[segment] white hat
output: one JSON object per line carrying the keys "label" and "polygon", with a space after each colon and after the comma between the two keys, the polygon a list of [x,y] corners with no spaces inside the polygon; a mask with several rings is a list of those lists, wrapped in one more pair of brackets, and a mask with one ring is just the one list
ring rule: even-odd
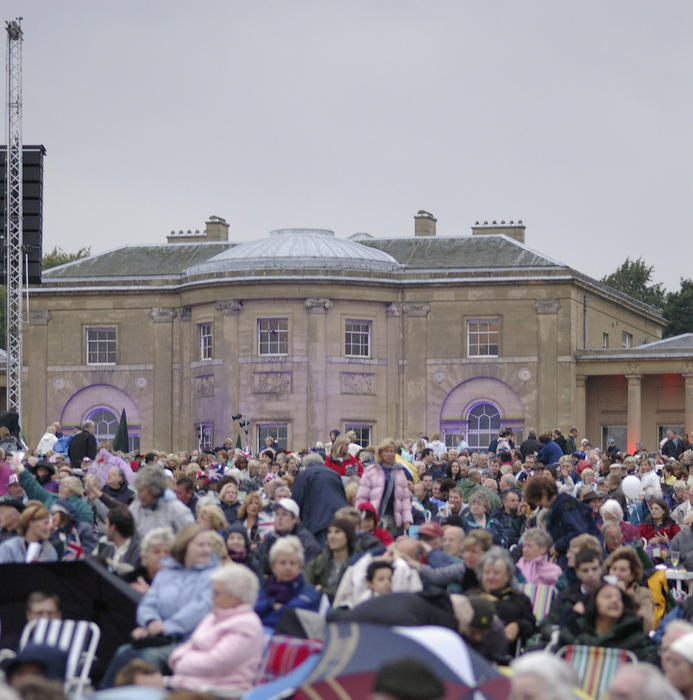
{"label": "white hat", "polygon": [[688,632],[675,640],[668,649],[673,652],[684,658],[684,659],[693,665],[693,632]]}
{"label": "white hat", "polygon": [[300,516],[300,510],[299,506],[293,499],[289,498],[281,498],[277,503],[275,507],[279,507],[291,513],[294,517],[299,518]]}

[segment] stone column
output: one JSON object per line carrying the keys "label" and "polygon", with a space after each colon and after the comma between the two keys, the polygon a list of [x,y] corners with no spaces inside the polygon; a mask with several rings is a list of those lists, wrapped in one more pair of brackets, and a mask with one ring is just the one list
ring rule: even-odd
{"label": "stone column", "polygon": [[[213,402],[215,410],[215,414],[220,422],[218,428],[214,426],[220,441],[227,436],[234,436],[237,431],[236,424],[232,421],[231,416],[240,412],[239,403],[239,364],[238,360],[239,348],[239,314],[242,308],[242,303],[238,300],[218,301],[216,305],[217,320],[221,314],[220,323],[215,324],[215,330],[213,358],[223,360],[223,365],[220,369],[220,385],[215,391]],[[240,437],[245,448],[245,434]]]}
{"label": "stone column", "polygon": [[403,357],[403,349],[401,303],[391,303],[385,307],[386,321],[387,361],[386,376],[386,419],[384,425],[378,425],[377,434],[374,438],[374,445],[386,436],[402,436],[404,432],[404,426],[402,420],[402,407],[404,403],[402,393],[402,384],[401,379],[403,366],[399,364]]}
{"label": "stone column", "polygon": [[636,443],[641,441],[642,406],[641,399],[641,379],[640,366],[635,363],[628,363],[626,367],[626,371],[625,375],[628,383],[627,396],[627,432],[628,452],[633,453]]}
{"label": "stone column", "polygon": [[180,407],[178,414],[173,420],[174,430],[174,446],[178,451],[190,449],[192,442],[191,438],[193,427],[192,408],[191,371],[190,364],[192,360],[192,348],[194,344],[193,334],[195,329],[191,322],[192,314],[191,305],[181,306],[178,312],[179,319],[178,328],[179,333],[178,344],[179,370],[176,378],[176,371],[173,372],[174,379],[173,383],[174,389],[179,395],[177,403]]}
{"label": "stone column", "polygon": [[580,431],[583,436],[587,434],[588,429],[586,424],[587,418],[586,413],[586,385],[587,377],[583,375],[579,375],[575,377],[576,395],[576,403],[574,420],[574,424]]}
{"label": "stone column", "polygon": [[[427,398],[428,379],[427,372],[428,346],[427,317],[431,309],[430,304],[418,302],[407,302],[402,305],[402,310],[405,314],[404,325],[403,392],[403,396],[401,409],[403,413],[404,438],[419,436],[429,431],[427,423]],[[438,430],[439,426],[435,425],[433,429]]]}
{"label": "stone column", "polygon": [[686,361],[684,364],[684,370],[683,372],[685,397],[684,402],[684,428],[689,434],[689,438],[690,440],[691,431],[693,431],[693,361]]}
{"label": "stone column", "polygon": [[558,367],[557,356],[558,312],[561,307],[560,301],[556,299],[537,299],[534,304],[537,315],[537,340],[538,354],[537,377],[537,427],[540,432],[551,431],[557,422],[558,384],[557,379]]}
{"label": "stone column", "polygon": [[307,372],[308,387],[306,413],[306,437],[307,445],[313,446],[316,441],[324,439],[328,434],[330,428],[327,424],[327,382],[326,351],[327,333],[326,312],[333,306],[333,302],[327,298],[307,298],[304,303],[308,314],[307,335],[307,357],[308,361]]}
{"label": "stone column", "polygon": [[173,319],[178,315],[176,309],[165,307],[153,307],[149,314],[152,321],[152,340],[154,364],[153,407],[153,444],[162,449],[169,449],[173,444],[174,416],[172,397]]}
{"label": "stone column", "polygon": [[[59,416],[48,416],[48,407],[46,399],[47,375],[47,353],[50,346],[50,336],[48,330],[48,326],[52,316],[49,310],[36,310],[30,312],[28,326],[24,328],[22,391],[22,428],[31,445],[35,445],[45,429],[49,419],[56,420]],[[86,361],[82,358],[81,365]],[[77,343],[80,348],[82,343]]]}

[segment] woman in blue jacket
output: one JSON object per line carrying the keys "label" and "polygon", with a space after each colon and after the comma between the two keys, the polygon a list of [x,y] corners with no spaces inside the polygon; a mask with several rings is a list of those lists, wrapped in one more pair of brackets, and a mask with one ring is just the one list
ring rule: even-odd
{"label": "woman in blue jacket", "polygon": [[138,604],[136,618],[138,626],[131,633],[134,643],[123,645],[119,648],[112,660],[102,682],[104,688],[111,687],[119,669],[135,658],[140,658],[164,671],[168,657],[175,646],[188,638],[198,624],[211,611],[211,574],[217,567],[218,559],[212,550],[211,532],[199,524],[192,524],[177,533],[169,558],[165,559],[163,568],[156,574],[150,587]]}
{"label": "woman in blue jacket", "polygon": [[303,547],[298,537],[291,535],[279,538],[272,546],[269,553],[270,573],[259,596],[255,609],[265,627],[273,631],[287,609],[304,609],[317,611],[320,605],[321,593],[313,586],[305,582],[303,577],[304,561]]}

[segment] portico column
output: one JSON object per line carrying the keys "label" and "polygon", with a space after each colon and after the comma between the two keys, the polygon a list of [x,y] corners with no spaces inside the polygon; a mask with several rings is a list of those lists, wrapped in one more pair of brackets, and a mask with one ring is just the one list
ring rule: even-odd
{"label": "portico column", "polygon": [[153,355],[156,359],[154,366],[154,379],[153,394],[154,398],[153,413],[153,444],[165,446],[169,450],[173,444],[173,399],[172,385],[173,321],[177,315],[177,309],[166,307],[156,307],[151,309],[149,316],[152,322]]}
{"label": "portico column", "polygon": [[327,425],[327,390],[326,347],[327,336],[326,321],[326,313],[333,305],[332,300],[325,298],[307,298],[305,302],[305,307],[308,313],[308,332],[307,336],[308,362],[308,393],[306,411],[306,418],[307,444],[312,446],[317,441],[327,436],[329,429]]}
{"label": "portico column", "polygon": [[583,375],[578,375],[576,378],[576,403],[574,420],[574,424],[581,431],[583,435],[587,434],[586,415],[587,417],[586,402],[586,383],[587,377]]}
{"label": "portico column", "polygon": [[635,448],[636,443],[641,441],[641,424],[642,416],[641,393],[641,381],[640,366],[636,364],[629,364],[626,369],[626,378],[628,383],[627,402],[627,433],[628,451],[632,454]]}
{"label": "portico column", "polygon": [[[427,424],[427,394],[428,382],[426,361],[428,357],[428,346],[427,317],[431,310],[431,305],[426,302],[406,302],[400,306],[405,315],[404,326],[404,339],[405,355],[403,359],[404,375],[404,400],[401,405],[404,416],[405,436],[417,436],[430,430]],[[440,426],[436,424],[432,429],[437,431]]]}
{"label": "portico column", "polygon": [[692,430],[693,432],[693,361],[684,362],[684,370],[683,374],[684,382],[684,428],[689,434],[689,440]]}
{"label": "portico column", "polygon": [[[221,317],[218,350],[214,350],[215,356],[223,355],[222,380],[223,388],[219,391],[220,397],[215,402],[215,415],[219,417],[220,422],[219,431],[220,435],[235,437],[236,427],[231,416],[241,411],[239,403],[239,314],[243,308],[241,300],[227,300],[216,302],[216,311],[221,313]],[[244,448],[246,442],[244,433],[240,438]]]}

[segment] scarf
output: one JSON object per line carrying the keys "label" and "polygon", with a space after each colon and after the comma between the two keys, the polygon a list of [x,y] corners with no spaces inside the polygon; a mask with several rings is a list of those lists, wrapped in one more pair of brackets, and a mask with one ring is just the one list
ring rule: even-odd
{"label": "scarf", "polygon": [[394,477],[397,466],[395,463],[393,466],[382,464],[380,465],[384,472],[386,482],[383,497],[381,500],[378,511],[378,519],[382,520],[385,513],[387,505],[394,491],[395,481]]}
{"label": "scarf", "polygon": [[267,597],[272,599],[277,603],[285,604],[293,597],[293,587],[300,577],[288,582],[278,582],[274,576],[270,574],[265,585],[265,592]]}

